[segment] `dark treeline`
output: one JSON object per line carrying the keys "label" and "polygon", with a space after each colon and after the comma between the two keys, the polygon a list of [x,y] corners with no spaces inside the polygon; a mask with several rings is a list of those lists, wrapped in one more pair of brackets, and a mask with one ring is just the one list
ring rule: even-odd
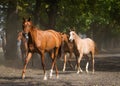
{"label": "dark treeline", "polygon": [[[67,32],[68,28],[71,27],[75,27],[77,32],[83,33],[94,40],[99,48],[99,50],[104,49],[119,48],[120,46],[120,38],[119,40],[120,34],[119,36],[120,30],[120,1],[118,0],[1,0],[0,3],[0,28],[5,28],[5,30],[7,34],[7,56],[13,58],[15,57],[16,46],[16,36],[18,31],[22,30],[22,18],[25,17],[31,17],[35,25],[43,29],[52,29],[63,32]],[[11,48],[12,50],[14,52],[11,52]]]}

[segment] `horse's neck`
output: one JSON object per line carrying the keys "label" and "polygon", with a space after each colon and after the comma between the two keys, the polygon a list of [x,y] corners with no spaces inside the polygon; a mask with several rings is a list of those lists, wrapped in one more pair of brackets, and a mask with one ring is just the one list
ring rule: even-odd
{"label": "horse's neck", "polygon": [[28,33],[29,38],[28,42],[31,44],[35,44],[35,42],[37,38],[37,36],[36,36],[38,31],[40,30],[35,27],[33,27],[32,29],[31,27],[29,34]]}
{"label": "horse's neck", "polygon": [[31,33],[37,30],[39,31],[43,31],[42,30],[34,26],[31,28],[30,29],[30,33]]}
{"label": "horse's neck", "polygon": [[75,43],[78,43],[79,41],[83,41],[82,40],[76,33],[76,36]]}

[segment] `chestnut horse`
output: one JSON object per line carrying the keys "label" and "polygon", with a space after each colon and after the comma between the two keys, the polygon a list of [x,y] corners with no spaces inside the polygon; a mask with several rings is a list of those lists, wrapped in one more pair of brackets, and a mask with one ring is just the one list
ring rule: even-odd
{"label": "chestnut horse", "polygon": [[55,66],[56,72],[56,76],[58,79],[58,70],[56,64],[56,59],[58,55],[58,52],[61,46],[61,35],[60,33],[53,30],[46,30],[44,31],[37,28],[33,26],[32,21],[31,22],[30,18],[28,19],[24,19],[23,24],[23,30],[26,34],[27,32],[29,37],[28,42],[28,51],[24,66],[22,74],[22,79],[26,78],[25,77],[25,73],[27,65],[33,54],[35,52],[39,53],[41,56],[42,65],[44,73],[44,80],[48,80],[47,79],[45,68],[45,60],[44,62],[45,56],[45,52],[51,52],[51,56],[50,54],[52,60],[52,64],[50,74],[50,79],[52,76],[52,74],[54,66]]}
{"label": "chestnut horse", "polygon": [[[76,62],[77,60],[78,52],[74,43],[75,42],[70,42],[69,39],[69,35],[68,35],[64,33],[60,34],[62,35],[62,43],[61,47],[62,51],[61,49],[62,57],[64,58],[64,62],[63,71],[65,71],[66,67],[66,62],[68,61],[71,68],[73,69],[73,65],[71,63],[71,59],[73,55],[74,54],[76,58]],[[69,58],[67,58],[67,53],[69,53]]]}
{"label": "chestnut horse", "polygon": [[[82,60],[83,55],[86,55],[90,53],[91,54],[92,62],[92,71],[94,74],[94,58],[96,46],[94,41],[92,39],[88,38],[81,39],[75,32],[76,31],[70,31],[70,35],[69,40],[72,41],[74,40],[75,43],[78,51],[79,53],[78,64],[77,69],[77,73],[82,72],[82,70],[80,66],[81,58]],[[88,73],[89,60],[86,65],[86,72]]]}

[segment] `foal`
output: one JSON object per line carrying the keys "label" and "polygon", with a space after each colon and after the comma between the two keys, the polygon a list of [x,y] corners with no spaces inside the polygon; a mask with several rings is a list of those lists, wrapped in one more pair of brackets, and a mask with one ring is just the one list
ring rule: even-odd
{"label": "foal", "polygon": [[[71,64],[71,60],[70,60],[72,57],[74,52],[76,59],[77,62],[78,51],[77,53],[76,47],[74,43],[75,42],[70,42],[69,40],[69,36],[67,34],[63,33],[61,34],[62,36],[61,35],[62,39],[62,43],[61,47],[62,51],[61,49],[62,55],[63,59],[64,57],[64,63],[63,70],[64,72],[66,68],[66,64],[67,60],[68,59],[68,60],[70,66],[73,70],[73,65]],[[67,54],[67,53],[71,54],[69,56],[69,58],[68,58],[67,59]]]}
{"label": "foal", "polygon": [[[76,31],[70,31],[70,35],[69,40],[72,41],[74,40],[78,51],[79,53],[78,64],[77,68],[78,66],[77,71],[77,73],[82,72],[82,70],[80,66],[81,58],[82,60],[83,55],[86,55],[90,53],[91,54],[92,62],[92,71],[94,74],[94,62],[95,48],[96,48],[95,43],[92,39],[88,38],[81,39],[75,32]],[[86,68],[86,72],[88,72],[89,61],[88,63],[87,61]]]}

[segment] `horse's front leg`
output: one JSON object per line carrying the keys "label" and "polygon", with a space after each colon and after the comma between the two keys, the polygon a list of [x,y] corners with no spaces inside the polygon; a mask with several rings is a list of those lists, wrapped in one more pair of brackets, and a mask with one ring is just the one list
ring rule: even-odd
{"label": "horse's front leg", "polygon": [[75,66],[75,70],[77,70],[78,64],[78,57],[80,57],[75,54],[75,58],[76,62]]}
{"label": "horse's front leg", "polygon": [[79,72],[83,72],[80,65],[81,60],[83,56],[82,52],[81,54],[80,52],[80,57],[78,59],[78,69],[77,74],[79,74]]}
{"label": "horse's front leg", "polygon": [[22,79],[26,78],[25,77],[25,73],[27,65],[32,56],[33,53],[29,52],[25,60],[24,67],[22,73]]}

